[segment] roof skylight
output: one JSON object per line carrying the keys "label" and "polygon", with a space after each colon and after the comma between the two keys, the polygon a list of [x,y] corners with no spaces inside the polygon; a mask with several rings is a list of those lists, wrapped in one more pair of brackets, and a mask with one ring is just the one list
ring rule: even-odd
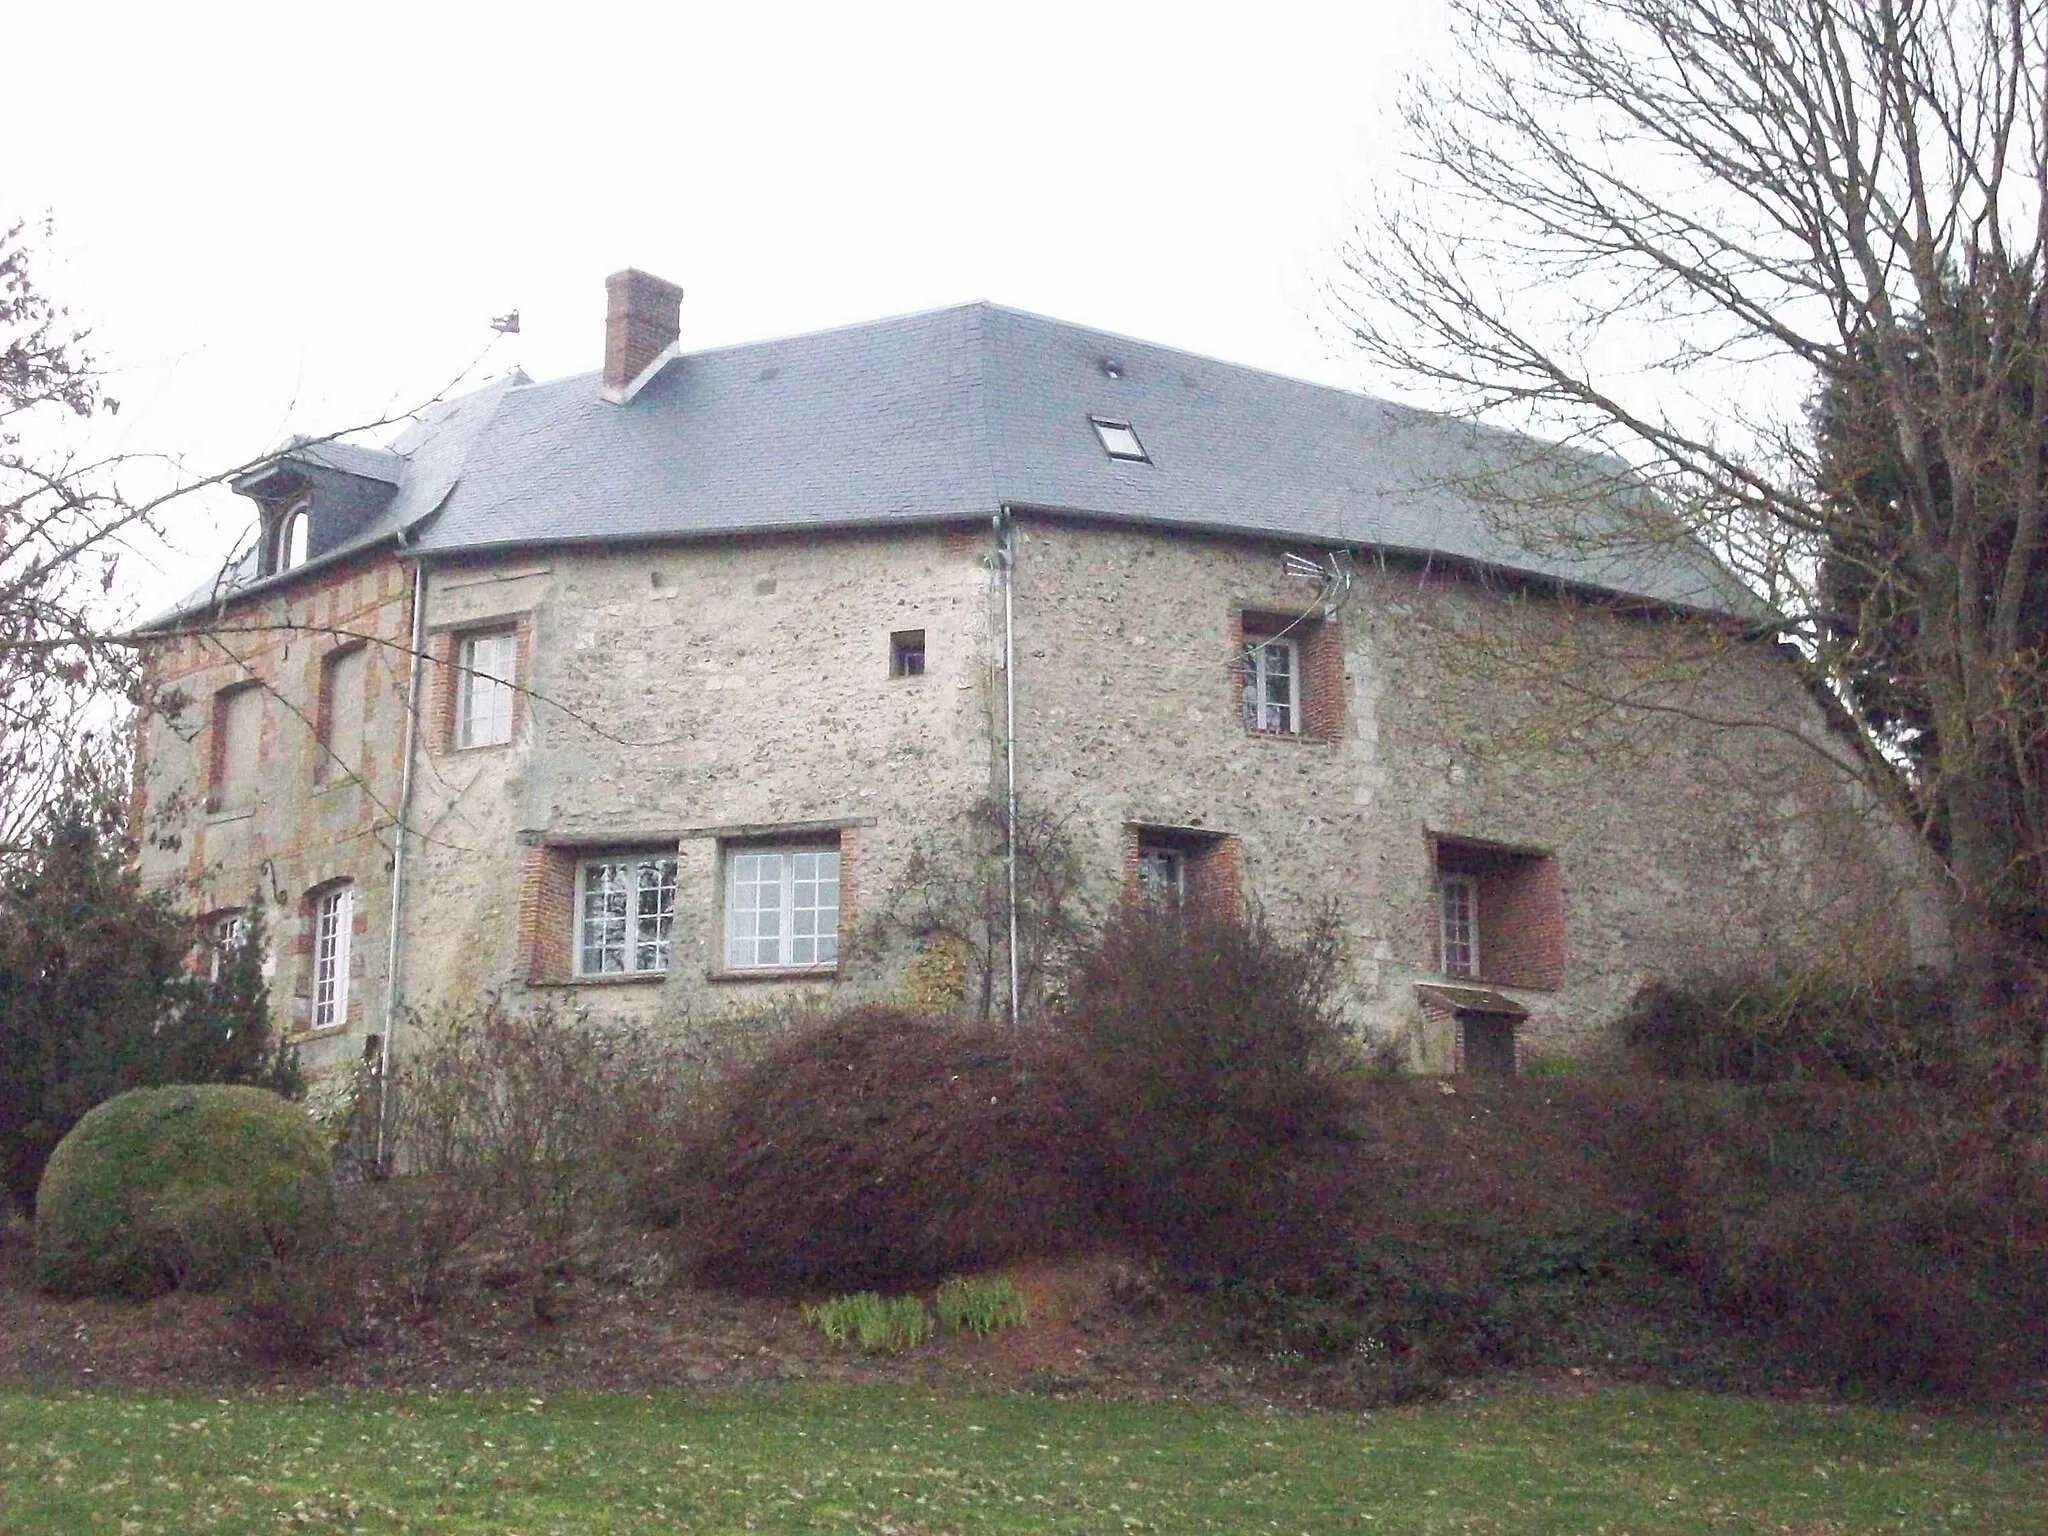
{"label": "roof skylight", "polygon": [[1112,459],[1149,463],[1149,456],[1134,431],[1130,423],[1098,416],[1091,416],[1091,421],[1105,450]]}

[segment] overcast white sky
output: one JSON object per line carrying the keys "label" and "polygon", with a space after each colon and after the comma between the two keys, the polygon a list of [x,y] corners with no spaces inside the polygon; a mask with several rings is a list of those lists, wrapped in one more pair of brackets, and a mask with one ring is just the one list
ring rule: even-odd
{"label": "overcast white sky", "polygon": [[[636,264],[684,285],[683,344],[708,347],[984,298],[1329,383],[1358,383],[1318,294],[1386,149],[1399,75],[1441,44],[1438,0],[1243,5],[579,4],[137,5],[11,0],[5,22],[12,148],[0,167],[0,218],[55,216],[45,282],[90,327],[122,401],[120,445],[213,467],[244,460],[294,430],[320,432],[420,402],[472,363],[492,341],[488,317],[517,307],[523,332],[492,345],[481,375],[520,365],[537,378],[591,369],[601,360],[604,274]],[[230,498],[183,514],[176,544],[132,573],[135,600],[150,606],[199,578],[231,541],[244,504]]]}

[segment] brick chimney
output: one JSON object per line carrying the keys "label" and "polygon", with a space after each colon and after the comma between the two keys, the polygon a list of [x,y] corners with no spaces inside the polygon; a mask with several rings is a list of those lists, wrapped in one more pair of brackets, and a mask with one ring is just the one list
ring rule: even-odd
{"label": "brick chimney", "polygon": [[607,397],[621,398],[643,369],[679,338],[682,288],[646,272],[630,268],[612,274],[606,279],[607,307],[603,385]]}

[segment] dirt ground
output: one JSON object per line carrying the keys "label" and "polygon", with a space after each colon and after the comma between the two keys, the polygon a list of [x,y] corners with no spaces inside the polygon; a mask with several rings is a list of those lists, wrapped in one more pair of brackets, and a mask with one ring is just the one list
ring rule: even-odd
{"label": "dirt ground", "polygon": [[26,1228],[15,1225],[0,1256],[0,1382],[192,1392],[262,1387],[522,1392],[635,1391],[786,1381],[864,1381],[964,1390],[1019,1391],[1228,1402],[1310,1402],[1314,1386],[1209,1342],[1214,1330],[1189,1300],[1139,1284],[1137,1302],[1115,1300],[1111,1278],[1135,1273],[1113,1254],[1007,1270],[1028,1302],[1030,1322],[989,1339],[944,1334],[902,1356],[870,1356],[827,1342],[790,1301],[737,1296],[679,1284],[651,1262],[629,1278],[574,1281],[562,1295],[554,1323],[540,1324],[523,1292],[476,1287],[423,1317],[366,1305],[346,1346],[319,1364],[282,1365],[255,1358],[219,1296],[173,1293],[148,1301],[55,1299],[28,1283]]}

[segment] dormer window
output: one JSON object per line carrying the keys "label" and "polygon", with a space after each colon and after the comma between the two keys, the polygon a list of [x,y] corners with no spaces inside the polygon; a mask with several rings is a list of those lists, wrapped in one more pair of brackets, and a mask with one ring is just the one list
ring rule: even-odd
{"label": "dormer window", "polygon": [[307,560],[310,523],[309,511],[303,503],[285,512],[276,527],[271,566],[272,573],[281,573],[302,566]]}

